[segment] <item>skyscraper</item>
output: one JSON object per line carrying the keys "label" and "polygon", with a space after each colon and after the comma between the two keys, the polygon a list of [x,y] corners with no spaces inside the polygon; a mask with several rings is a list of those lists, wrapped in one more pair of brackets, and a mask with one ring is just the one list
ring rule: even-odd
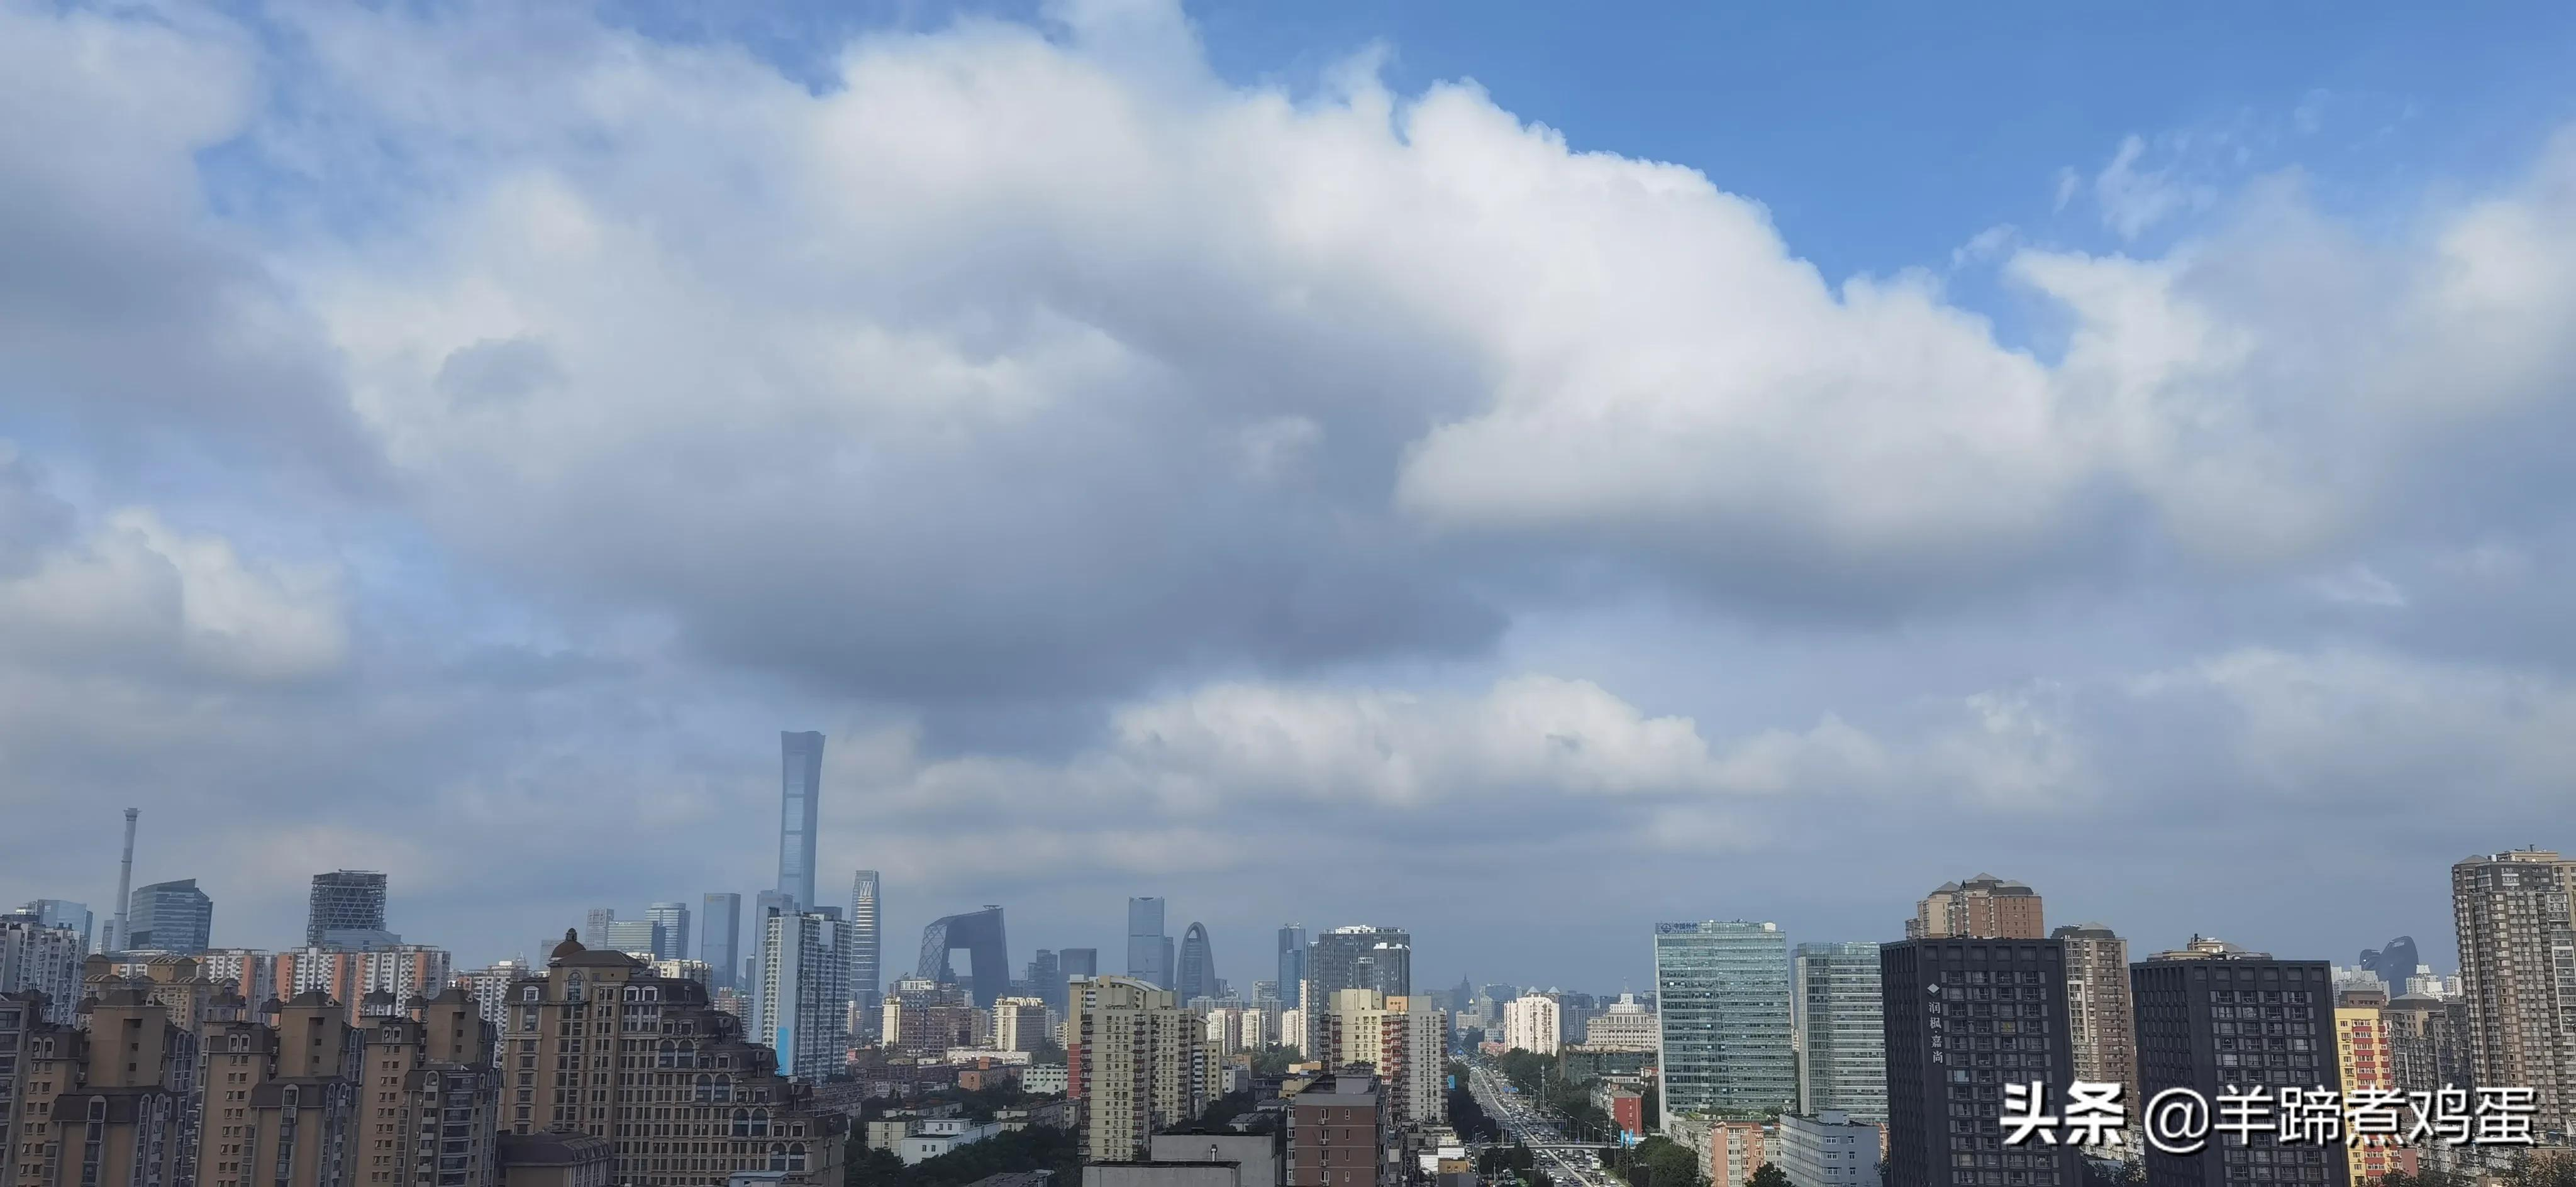
{"label": "skyscraper", "polygon": [[2538,1130],[2566,1134],[2576,1122],[2576,1059],[2570,1059],[2565,1045],[2576,1021],[2576,865],[2547,850],[2526,849],[2468,858],[2452,867],[2454,910],[2476,1083],[2483,1086],[2531,1087],[2538,1092]]}
{"label": "skyscraper", "polygon": [[2045,934],[2042,898],[2027,885],[1981,873],[1963,882],[1944,883],[1919,902],[1915,917],[1907,921],[1905,933],[1908,938],[2042,938]]}
{"label": "skyscraper", "polygon": [[1395,927],[1356,925],[1335,928],[1314,937],[1306,952],[1306,979],[1316,1002],[1329,1004],[1332,993],[1342,989],[1373,989],[1393,997],[1410,995],[1410,933]]}
{"label": "skyscraper", "polygon": [[1859,1121],[1884,1123],[1887,1110],[1886,1052],[1878,944],[1863,942],[1800,944],[1794,950],[1793,997],[1797,1014],[1799,1113],[1813,1117],[1832,1110]]}
{"label": "skyscraper", "polygon": [[684,902],[659,902],[648,905],[646,918],[660,928],[660,936],[655,951],[655,958],[659,960],[674,960],[688,958],[691,954],[691,912]]}
{"label": "skyscraper", "polygon": [[2136,1071],[2134,1010],[2131,998],[2131,977],[2125,941],[2104,924],[2091,923],[2058,927],[2051,936],[2064,945],[2066,981],[2069,995],[2072,1062],[2076,1078],[2090,1082],[2124,1084],[2123,1099],[2143,1108]]}
{"label": "skyscraper", "polygon": [[1887,943],[1880,950],[1889,1118],[1886,1187],[1981,1187],[1993,1181],[2034,1187],[2077,1187],[2085,1181],[2079,1148],[2071,1144],[2003,1146],[2000,1125],[2005,1085],[2040,1082],[2051,1113],[2057,1112],[2073,1079],[2063,945],[2057,940],[1977,940],[1958,938]]}
{"label": "skyscraper", "polygon": [[663,959],[661,952],[667,942],[662,925],[650,919],[615,920],[607,924],[596,946],[645,959]]}
{"label": "skyscraper", "polygon": [[1028,966],[1026,978],[1030,991],[1049,1008],[1060,1013],[1066,1008],[1068,980],[1057,953],[1053,950],[1041,949],[1036,951]]}
{"label": "skyscraper", "polygon": [[1657,923],[1653,940],[1662,1046],[1659,1055],[1665,1109],[1674,1112],[1701,1110],[1786,1110],[1795,1107],[1797,1092],[1788,955],[1785,935],[1772,922]]}
{"label": "skyscraper", "polygon": [[2392,996],[2405,993],[2408,978],[2414,975],[2420,963],[2418,948],[2411,936],[2400,935],[2379,949],[2363,949],[2357,960],[2358,967],[2380,977]]}
{"label": "skyscraper", "polygon": [[738,893],[711,892],[703,895],[699,958],[710,966],[715,988],[736,988],[740,977],[742,950],[741,946],[742,896]]}
{"label": "skyscraper", "polygon": [[1214,998],[1218,996],[1217,981],[1214,971],[1212,949],[1207,931],[1203,924],[1195,921],[1187,926],[1179,950],[1175,989],[1184,1006],[1201,998]]}
{"label": "skyscraper", "polygon": [[1064,948],[1059,951],[1059,962],[1067,981],[1099,976],[1098,953],[1096,948]]}
{"label": "skyscraper", "polygon": [[[33,911],[0,915],[0,994],[39,992],[46,996],[42,1019],[60,1025],[72,1025],[83,993],[83,971],[86,952],[76,930],[44,925]],[[0,1095],[0,1121],[7,1120],[12,1101]]]}
{"label": "skyscraper", "polygon": [[950,953],[960,949],[967,951],[970,959],[972,1004],[987,1010],[1009,992],[1010,971],[1003,909],[996,905],[986,905],[982,910],[943,917],[925,927],[916,972],[918,978],[947,986],[961,983],[954,972]]}
{"label": "skyscraper", "polygon": [[84,953],[90,950],[95,938],[93,934],[94,919],[92,913],[84,903],[55,899],[38,899],[28,903],[24,910],[32,915],[41,926],[70,929],[78,933]]}
{"label": "skyscraper", "polygon": [[335,930],[383,931],[386,925],[387,875],[377,871],[341,870],[312,876],[309,898],[306,947],[321,947],[328,942],[327,932]]}
{"label": "skyscraper", "polygon": [[[2327,962],[2279,960],[2226,945],[2207,944],[2162,954],[2132,966],[2140,1089],[2150,1096],[2181,1087],[2214,1101],[2224,1089],[2243,1087],[2269,1094],[2285,1087],[2343,1092],[2333,1022],[2334,990]],[[2150,1187],[2220,1187],[2278,1182],[2349,1183],[2348,1156],[2340,1142],[2285,1142],[2267,1127],[2244,1137],[2188,1157],[2147,1149],[2146,1168]]]}
{"label": "skyscraper", "polygon": [[755,1006],[756,1042],[775,1052],[778,1067],[797,1080],[814,1083],[846,1067],[849,948],[848,924],[834,911],[789,911],[772,908],[764,913],[760,968],[761,990]]}
{"label": "skyscraper", "polygon": [[1127,945],[1127,976],[1167,990],[1173,987],[1173,942],[1165,932],[1165,901],[1160,897],[1131,897],[1128,902]]}
{"label": "skyscraper", "polygon": [[608,907],[594,907],[587,910],[580,938],[587,947],[604,948],[608,943],[608,929],[616,920],[615,909]]}
{"label": "skyscraper", "polygon": [[123,947],[129,951],[162,951],[193,954],[210,946],[212,900],[198,888],[193,878],[145,885],[133,891],[129,905],[129,935]]}
{"label": "skyscraper", "polygon": [[819,732],[782,732],[782,821],[780,834],[778,892],[792,899],[800,912],[820,906],[815,885],[820,780],[825,736]]}
{"label": "skyscraper", "polygon": [[874,1018],[881,1004],[883,970],[882,965],[881,880],[877,870],[857,870],[854,877],[850,915],[852,938],[851,1001],[861,1007],[864,1017]]}
{"label": "skyscraper", "polygon": [[[1302,1004],[1300,992],[1306,973],[1307,939],[1304,925],[1292,923],[1281,927],[1277,934],[1277,969],[1276,992],[1283,1007],[1294,1009]],[[1453,1008],[1466,1009],[1462,1002]]]}

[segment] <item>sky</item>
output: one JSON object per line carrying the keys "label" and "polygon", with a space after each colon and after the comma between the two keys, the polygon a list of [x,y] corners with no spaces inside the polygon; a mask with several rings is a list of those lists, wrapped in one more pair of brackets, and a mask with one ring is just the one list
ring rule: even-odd
{"label": "sky", "polygon": [[1267,978],[1278,924],[1407,926],[1420,980],[1646,989],[1655,920],[1770,919],[1797,941],[1892,939],[1924,890],[1983,871],[2032,883],[2054,923],[2107,922],[2145,953],[2201,935],[2338,963],[2401,933],[2448,968],[2447,866],[2475,852],[2557,846],[2576,787],[2576,333],[2576,9],[2539,5],[2113,9],[1518,5],[1073,0],[987,5],[1,2],[0,262],[0,899],[112,899],[121,807],[143,810],[135,881],[198,878],[225,947],[295,943],[311,872],[387,871],[393,929],[474,962],[530,954],[585,912],[772,884],[781,729],[827,733],[821,860],[834,899],[857,867],[883,870],[893,971],[932,916],[1002,903],[1014,952],[1092,945],[1119,963],[1127,895],[1167,896],[1173,933],[1203,920],[1230,981]]}

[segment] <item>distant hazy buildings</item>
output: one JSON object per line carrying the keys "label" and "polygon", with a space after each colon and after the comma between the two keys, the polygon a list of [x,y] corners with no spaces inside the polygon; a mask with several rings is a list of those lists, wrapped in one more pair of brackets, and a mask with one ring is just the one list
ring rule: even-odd
{"label": "distant hazy buildings", "polygon": [[1127,920],[1127,976],[1161,988],[1174,989],[1173,942],[1166,932],[1165,902],[1161,897],[1141,896],[1128,899]]}
{"label": "distant hazy buildings", "polygon": [[128,937],[121,947],[130,951],[163,951],[192,954],[210,946],[212,903],[193,878],[149,884],[133,890],[129,904]]}
{"label": "distant hazy buildings", "polygon": [[427,998],[439,994],[452,980],[452,958],[446,950],[428,945],[402,944],[367,950],[319,947],[282,951],[273,955],[275,990],[282,999],[319,991],[346,1008],[353,1022],[361,1017],[368,993],[384,993],[398,1003],[416,996]]}
{"label": "distant hazy buildings", "polygon": [[882,1001],[883,977],[883,945],[881,903],[881,877],[877,870],[861,869],[854,873],[850,914],[852,957],[850,980],[851,1000],[872,1016]]}
{"label": "distant hazy buildings", "polygon": [[1554,997],[1538,994],[1528,994],[1505,1003],[1502,1040],[1507,1047],[1542,1055],[1556,1055],[1560,1044],[1559,1004]]}
{"label": "distant hazy buildings", "polygon": [[1083,1157],[1092,1162],[1131,1161],[1145,1157],[1152,1134],[1196,1117],[1207,1099],[1204,1021],[1179,1007],[1172,991],[1132,978],[1105,977],[1077,981],[1071,987],[1074,1009],[1066,1024],[1068,1095],[1074,1101]]}
{"label": "distant hazy buildings", "polygon": [[378,871],[342,870],[312,875],[305,942],[307,947],[321,947],[331,942],[328,933],[338,930],[379,931],[386,929],[387,875]]}
{"label": "distant hazy buildings", "polygon": [[660,929],[654,950],[656,960],[681,960],[691,957],[692,922],[690,908],[683,902],[659,902],[648,905],[646,919]]}
{"label": "distant hazy buildings", "polygon": [[[820,780],[825,740],[820,732],[782,732],[782,808],[777,891],[793,900],[798,911],[811,911],[820,906],[815,885]],[[836,980],[846,981],[846,972]]]}
{"label": "distant hazy buildings", "polygon": [[612,920],[605,925],[593,946],[634,956],[642,960],[658,959],[665,942],[663,926],[650,919]]}
{"label": "distant hazy buildings", "polygon": [[1307,937],[1304,925],[1294,923],[1281,926],[1276,936],[1276,954],[1277,958],[1275,991],[1283,1008],[1294,1008],[1302,1005],[1301,988],[1306,978]]}
{"label": "distant hazy buildings", "polygon": [[1659,1061],[1665,1111],[1782,1111],[1794,1108],[1797,1098],[1790,977],[1785,935],[1772,922],[1657,923],[1654,950],[1661,1043]]}
{"label": "distant hazy buildings", "polygon": [[1394,997],[1411,994],[1410,961],[1412,946],[1410,934],[1401,928],[1360,925],[1335,928],[1312,938],[1307,954],[1307,988],[1321,1001],[1329,1002],[1331,994],[1343,989],[1371,989]]}
{"label": "distant hazy buildings", "polygon": [[1193,921],[1187,926],[1180,944],[1174,986],[1175,992],[1183,1003],[1219,996],[1209,935],[1203,923]]}
{"label": "distant hazy buildings", "polygon": [[23,910],[34,917],[41,926],[72,929],[77,933],[85,950],[90,950],[95,939],[93,912],[83,903],[54,899],[37,899],[28,903]]}
{"label": "distant hazy buildings", "polygon": [[1098,951],[1094,948],[1064,948],[1059,951],[1059,964],[1067,980],[1099,977]]}
{"label": "distant hazy buildings", "polygon": [[[2285,1088],[2341,1090],[2332,1017],[2334,995],[2327,962],[2283,960],[2225,945],[2200,944],[2132,966],[2140,1089],[2150,1096],[2181,1087],[2214,1101],[2224,1089],[2250,1088],[2268,1095]],[[2348,1159],[2340,1143],[2287,1142],[2267,1127],[2196,1156],[2173,1155],[2151,1148],[2145,1153],[2148,1182],[2155,1187],[2223,1187],[2280,1181],[2348,1185]]]}
{"label": "distant hazy buildings", "polygon": [[2005,1084],[2039,1082],[2052,1105],[2065,1100],[2073,1075],[2063,943],[2054,939],[1987,940],[1958,937],[1889,943],[1880,947],[1889,1104],[1887,1187],[1986,1187],[1990,1179],[2036,1187],[2077,1187],[2085,1181],[2078,1147],[2032,1143],[2007,1151],[1998,1139]]}
{"label": "distant hazy buildings", "polygon": [[2464,996],[2477,1085],[2531,1087],[2539,1095],[2538,1130],[2564,1135],[2576,1128],[2576,1058],[2571,1058],[2570,1035],[2576,1033],[2576,865],[2548,850],[2524,849],[2468,858],[2452,867],[2452,891]]}
{"label": "distant hazy buildings", "polygon": [[1011,976],[1003,911],[999,905],[987,905],[980,910],[942,917],[924,928],[916,976],[942,984],[959,984],[951,962],[951,953],[961,949],[969,952],[971,975],[968,983],[974,1005],[988,1009],[1009,992]]}
{"label": "distant hazy buildings", "polygon": [[1657,1015],[1635,999],[1634,995],[1623,993],[1616,1002],[1586,1022],[1582,1042],[1586,1047],[1608,1051],[1656,1051],[1660,1044],[1660,1027]]}
{"label": "distant hazy buildings", "polygon": [[1793,997],[1797,1012],[1799,1091],[1798,1112],[1813,1117],[1830,1113],[1872,1124],[1885,1122],[1887,1109],[1886,1057],[1879,945],[1865,942],[1801,944],[1794,950]]}
{"label": "distant hazy buildings", "polygon": [[755,1003],[756,1041],[774,1051],[778,1067],[797,1080],[814,1083],[846,1067],[848,1044],[847,1018],[848,924],[834,911],[772,912],[762,918],[761,985]]}
{"label": "distant hazy buildings", "polygon": [[2064,946],[2074,1073],[2087,1082],[2124,1084],[2124,1099],[2139,1105],[2135,1044],[2135,1014],[2131,997],[2131,976],[2126,942],[2104,924],[2092,923],[2059,927],[2051,935]]}
{"label": "distant hazy buildings", "polygon": [[1963,882],[1945,883],[1919,901],[1915,916],[1906,923],[1905,933],[1908,938],[2042,938],[2045,934],[2042,900],[2028,885],[1981,873]]}
{"label": "distant hazy buildings", "polygon": [[2406,992],[2407,979],[2416,975],[2420,966],[2418,947],[2412,937],[2400,935],[2378,949],[2363,949],[2356,963],[2363,970],[2374,974],[2385,984],[2392,996]]}
{"label": "distant hazy buildings", "polygon": [[709,964],[714,986],[719,989],[734,988],[739,984],[742,958],[742,897],[739,893],[711,892],[702,897],[699,958]]}

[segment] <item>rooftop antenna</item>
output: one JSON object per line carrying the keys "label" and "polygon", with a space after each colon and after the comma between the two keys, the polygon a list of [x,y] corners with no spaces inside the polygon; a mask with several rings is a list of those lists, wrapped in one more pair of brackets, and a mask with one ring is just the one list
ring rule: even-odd
{"label": "rooftop antenna", "polygon": [[130,807],[124,810],[125,821],[122,854],[112,930],[101,950],[110,953],[119,952],[128,943],[129,905],[133,859],[139,809]]}

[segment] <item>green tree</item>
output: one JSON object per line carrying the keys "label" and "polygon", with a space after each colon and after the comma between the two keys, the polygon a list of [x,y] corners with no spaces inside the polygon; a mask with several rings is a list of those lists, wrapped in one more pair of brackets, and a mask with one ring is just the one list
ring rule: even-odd
{"label": "green tree", "polygon": [[1287,1047],[1272,1044],[1255,1053],[1253,1059],[1253,1071],[1258,1076],[1276,1076],[1284,1074],[1291,1063],[1299,1061],[1296,1053]]}
{"label": "green tree", "polygon": [[1776,1164],[1765,1162],[1758,1166],[1748,1181],[1748,1187],[1794,1187],[1786,1174]]}
{"label": "green tree", "polygon": [[2545,1153],[2523,1151],[2516,1155],[2512,1164],[2502,1177],[2505,1187],[2576,1187],[2576,1156],[2554,1151]]}
{"label": "green tree", "polygon": [[1659,1134],[1645,1139],[1629,1150],[1620,1162],[1623,1178],[1634,1187],[1692,1187],[1700,1181],[1696,1156],[1690,1148]]}

